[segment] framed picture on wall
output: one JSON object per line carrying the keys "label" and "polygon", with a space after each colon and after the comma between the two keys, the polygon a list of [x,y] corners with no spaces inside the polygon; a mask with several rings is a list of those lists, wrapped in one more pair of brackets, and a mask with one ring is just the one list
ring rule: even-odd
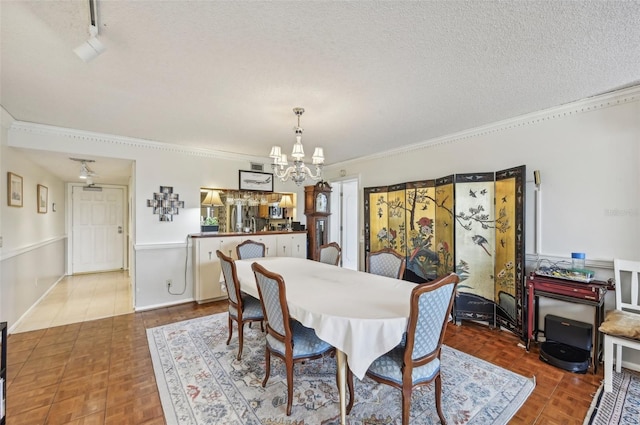
{"label": "framed picture on wall", "polygon": [[274,185],[273,180],[273,173],[246,171],[239,170],[239,189],[242,190],[256,191],[273,192]]}
{"label": "framed picture on wall", "polygon": [[45,186],[38,184],[37,187],[37,203],[38,213],[47,213],[48,197],[48,188]]}
{"label": "framed picture on wall", "polygon": [[8,206],[15,207],[23,207],[23,178],[20,176],[11,172],[7,172],[7,184]]}

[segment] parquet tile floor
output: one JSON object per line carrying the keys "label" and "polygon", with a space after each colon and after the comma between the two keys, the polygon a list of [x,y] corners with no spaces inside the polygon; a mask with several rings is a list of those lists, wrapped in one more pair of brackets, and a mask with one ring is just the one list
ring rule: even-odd
{"label": "parquet tile floor", "polygon": [[[123,315],[10,335],[8,345],[7,425],[62,424],[165,424],[154,375],[145,332],[149,328],[169,323],[226,311],[226,301],[201,305],[191,303],[144,312]],[[536,376],[536,389],[510,423],[515,424],[581,424],[602,378],[602,367],[597,374],[572,374],[539,361],[536,345],[529,353],[517,345],[522,341],[509,332],[496,330],[465,321],[461,326],[450,325],[446,333],[445,344],[496,364],[528,377]]]}

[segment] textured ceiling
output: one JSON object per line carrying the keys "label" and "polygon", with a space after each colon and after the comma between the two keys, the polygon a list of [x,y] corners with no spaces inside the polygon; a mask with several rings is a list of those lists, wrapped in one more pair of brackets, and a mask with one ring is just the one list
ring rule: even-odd
{"label": "textured ceiling", "polygon": [[99,38],[108,50],[90,63],[83,63],[72,50],[88,38],[88,2],[76,0],[52,1],[0,1],[1,24],[1,104],[15,119],[222,151],[266,156],[271,145],[280,144],[289,153],[294,139],[295,105],[307,109],[302,119],[307,156],[317,144],[323,146],[328,164],[411,144],[640,83],[640,1],[504,1],[500,2],[390,1],[342,2],[278,1],[98,1]]}

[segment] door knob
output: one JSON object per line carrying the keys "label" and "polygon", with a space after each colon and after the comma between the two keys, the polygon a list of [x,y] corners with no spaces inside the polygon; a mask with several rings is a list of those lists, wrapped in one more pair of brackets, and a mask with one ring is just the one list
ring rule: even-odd
{"label": "door knob", "polygon": [[122,226],[118,226],[118,234],[122,234],[123,233],[123,229]]}

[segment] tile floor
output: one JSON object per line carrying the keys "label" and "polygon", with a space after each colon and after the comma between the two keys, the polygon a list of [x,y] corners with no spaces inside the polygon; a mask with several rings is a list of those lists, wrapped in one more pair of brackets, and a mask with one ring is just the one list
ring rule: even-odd
{"label": "tile floor", "polygon": [[131,286],[127,271],[110,272],[69,276],[64,277],[40,302],[27,313],[12,332],[17,333],[82,322],[125,314],[133,313],[133,301],[131,295]]}

